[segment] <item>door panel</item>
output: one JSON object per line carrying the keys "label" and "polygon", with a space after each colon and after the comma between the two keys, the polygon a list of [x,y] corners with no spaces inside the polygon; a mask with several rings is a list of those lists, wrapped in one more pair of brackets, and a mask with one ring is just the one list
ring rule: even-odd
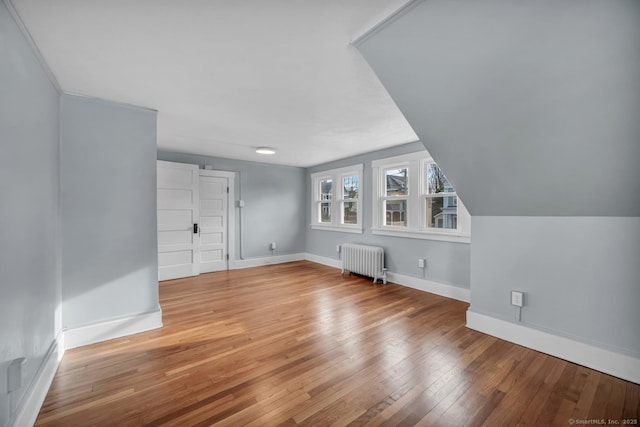
{"label": "door panel", "polygon": [[225,261],[223,258],[224,256],[224,251],[221,249],[215,249],[213,250],[205,250],[201,251],[201,263]]}
{"label": "door panel", "polygon": [[187,230],[181,230],[175,231],[171,230],[159,232],[158,237],[158,244],[163,246],[166,245],[193,245],[193,232],[189,229]]}
{"label": "door panel", "polygon": [[198,235],[193,233],[193,225],[199,221],[198,166],[171,162],[157,161],[157,184],[158,254],[159,280],[166,280],[183,277],[199,275],[199,242]]}
{"label": "door panel", "polygon": [[179,266],[192,263],[192,251],[188,250],[182,251],[173,251],[169,252],[159,253],[159,259],[163,265],[170,266]]}
{"label": "door panel", "polygon": [[158,188],[158,195],[157,202],[158,208],[165,209],[177,209],[181,207],[187,207],[192,208],[193,193],[194,189],[193,188],[187,189],[172,189]]}
{"label": "door panel", "polygon": [[224,242],[224,233],[220,232],[213,232],[202,235],[201,236],[201,245],[216,244],[223,244]]}
{"label": "door panel", "polygon": [[185,224],[194,223],[191,210],[158,210],[158,225],[164,225]]}
{"label": "door panel", "polygon": [[200,198],[200,219],[201,223],[200,232],[200,271],[204,273],[228,269],[227,247],[228,209],[228,179],[221,177],[201,175],[199,188]]}

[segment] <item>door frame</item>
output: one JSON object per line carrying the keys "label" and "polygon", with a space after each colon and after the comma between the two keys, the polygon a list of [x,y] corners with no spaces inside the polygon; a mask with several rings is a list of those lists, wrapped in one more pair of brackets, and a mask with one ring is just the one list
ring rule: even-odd
{"label": "door frame", "polygon": [[[222,178],[226,178],[229,190],[227,194],[227,253],[230,257],[227,261],[227,270],[230,270],[235,261],[235,207],[236,203],[235,198],[235,172],[214,170],[199,169],[199,176],[204,176]],[[199,205],[199,198],[198,201],[198,209]]]}

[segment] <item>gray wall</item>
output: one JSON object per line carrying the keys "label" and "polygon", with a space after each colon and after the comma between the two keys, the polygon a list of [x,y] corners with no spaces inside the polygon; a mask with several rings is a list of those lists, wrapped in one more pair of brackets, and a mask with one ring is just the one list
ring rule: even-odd
{"label": "gray wall", "polygon": [[[339,255],[336,251],[336,245],[344,243],[362,243],[382,246],[385,250],[385,262],[389,271],[464,288],[469,288],[470,267],[469,244],[376,235],[371,234],[372,218],[372,174],[371,161],[375,160],[418,151],[424,151],[424,146],[419,142],[365,154],[317,166],[307,169],[307,181],[305,199],[307,208],[306,217],[307,252],[313,254],[339,260]],[[355,234],[312,229],[310,225],[311,221],[311,173],[348,166],[361,163],[364,165],[362,189],[363,201],[363,234]],[[426,258],[428,264],[424,270],[418,267],[418,258]]]}
{"label": "gray wall", "polygon": [[156,112],[77,96],[63,95],[61,99],[61,170],[63,326],[71,329],[115,318],[151,312],[159,309],[157,273],[156,166]]}
{"label": "gray wall", "polygon": [[513,308],[509,304],[509,290],[520,289],[527,293],[522,322],[528,326],[638,357],[640,353],[640,316],[636,306],[640,298],[640,227],[638,221],[640,214],[640,86],[640,2],[633,0],[604,1],[596,0],[451,2],[444,0],[423,1],[357,44],[359,48],[431,154],[454,185],[472,215],[471,272],[471,310],[514,322]]}
{"label": "gray wall", "polygon": [[[7,424],[11,413],[15,411],[60,329],[59,218],[58,186],[59,178],[59,114],[58,93],[33,51],[14,21],[4,3],[0,1],[0,198],[1,202],[0,213],[0,381],[4,381],[0,387],[0,427]],[[7,362],[19,357],[27,357],[25,386],[8,396],[5,392]]]}
{"label": "gray wall", "polygon": [[637,306],[640,299],[640,218],[564,217],[549,218],[531,217],[472,217],[472,251],[471,310],[514,322],[514,309],[510,304],[510,290],[515,289],[526,292],[525,305],[522,310],[522,320],[525,325],[640,358],[640,311]]}
{"label": "gray wall", "polygon": [[636,0],[549,0],[531,1],[490,0],[481,2],[430,0],[421,2],[407,13],[359,44],[359,48],[427,148],[452,182],[472,216],[640,216],[640,85],[640,3]]}
{"label": "gray wall", "polygon": [[305,216],[305,207],[306,193],[304,169],[284,166],[179,153],[164,152],[160,151],[157,155],[158,160],[204,165],[211,165],[217,170],[237,172],[235,182],[235,195],[236,201],[242,198],[245,202],[245,207],[241,209],[236,207],[236,259],[240,259],[240,243],[239,224],[242,223],[242,254],[245,259],[272,256],[269,245],[273,240],[278,244],[274,255],[301,253],[305,252],[305,227],[308,222]]}

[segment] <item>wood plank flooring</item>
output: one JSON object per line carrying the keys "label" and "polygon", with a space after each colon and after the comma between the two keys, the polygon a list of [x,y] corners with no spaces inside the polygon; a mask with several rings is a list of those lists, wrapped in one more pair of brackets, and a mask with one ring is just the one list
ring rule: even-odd
{"label": "wood plank flooring", "polygon": [[271,426],[275,425],[356,426],[569,425],[570,420],[639,420],[640,386],[467,329],[464,324],[467,304],[393,284],[372,286],[371,280],[355,276],[341,277],[338,270],[306,261],[205,275],[160,283],[164,328],[68,351],[63,360],[37,420],[37,426]]}

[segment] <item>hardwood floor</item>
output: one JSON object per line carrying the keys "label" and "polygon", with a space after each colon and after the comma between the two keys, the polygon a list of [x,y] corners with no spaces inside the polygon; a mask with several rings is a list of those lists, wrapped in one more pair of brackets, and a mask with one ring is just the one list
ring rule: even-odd
{"label": "hardwood floor", "polygon": [[639,420],[640,386],[467,329],[464,322],[468,304],[392,284],[372,286],[371,280],[354,276],[341,277],[337,270],[305,261],[204,275],[200,277],[163,282],[159,289],[165,327],[157,330],[67,351],[37,420],[38,426],[167,426],[378,425],[394,426],[469,425],[569,425],[571,420]]}

